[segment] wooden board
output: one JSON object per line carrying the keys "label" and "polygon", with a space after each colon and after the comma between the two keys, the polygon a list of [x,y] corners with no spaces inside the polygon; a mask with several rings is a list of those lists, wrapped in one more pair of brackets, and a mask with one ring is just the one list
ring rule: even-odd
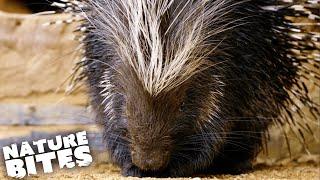
{"label": "wooden board", "polygon": [[52,104],[46,105],[35,105],[13,104],[0,104],[0,125],[54,125],[77,124],[94,124],[94,120],[86,108],[82,106],[70,105],[60,105],[62,104],[56,105]]}

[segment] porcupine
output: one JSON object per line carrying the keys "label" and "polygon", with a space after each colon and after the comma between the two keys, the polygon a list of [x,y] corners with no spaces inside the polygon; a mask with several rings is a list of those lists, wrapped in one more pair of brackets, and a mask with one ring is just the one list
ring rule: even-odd
{"label": "porcupine", "polygon": [[104,140],[113,162],[120,166],[123,175],[142,177],[147,176],[166,177],[189,176],[193,174],[206,172],[241,173],[251,169],[253,160],[261,149],[269,126],[275,123],[281,126],[286,122],[292,125],[303,138],[302,130],[311,131],[307,123],[296,122],[293,113],[297,113],[304,118],[303,106],[307,107],[313,116],[319,117],[319,105],[310,98],[304,81],[308,80],[319,86],[319,34],[315,32],[308,32],[303,28],[309,23],[296,23],[293,19],[302,17],[310,19],[314,25],[319,26],[319,0],[296,1],[286,0],[247,0],[243,1],[229,0],[100,0],[82,1],[62,0],[53,4],[65,8],[65,12],[72,14],[73,18],[64,22],[80,21],[79,30],[85,58],[78,64],[77,69],[82,68],[81,74],[76,81],[86,79],[90,94],[92,107],[96,114],[96,120],[104,128]]}

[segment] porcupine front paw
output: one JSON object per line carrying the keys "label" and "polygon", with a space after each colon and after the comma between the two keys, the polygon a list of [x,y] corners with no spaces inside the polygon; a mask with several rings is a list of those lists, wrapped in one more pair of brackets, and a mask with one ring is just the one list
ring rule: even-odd
{"label": "porcupine front paw", "polygon": [[129,165],[127,166],[122,168],[121,172],[123,176],[128,177],[137,177],[141,178],[142,177],[156,177],[161,178],[170,177],[169,172],[167,171],[144,171],[138,168],[137,166],[133,165]]}
{"label": "porcupine front paw", "polygon": [[216,174],[229,174],[236,175],[243,174],[249,172],[253,170],[253,168],[252,164],[250,160],[246,160],[248,161],[236,162],[229,163],[223,164],[215,164],[211,170],[208,170]]}
{"label": "porcupine front paw", "polygon": [[227,168],[226,172],[228,172],[230,174],[236,175],[245,173],[249,172],[253,170],[253,167],[251,161],[247,161],[240,163],[231,165],[228,169],[228,167],[225,168]]}
{"label": "porcupine front paw", "polygon": [[132,164],[128,165],[124,165],[126,166],[122,167],[121,172],[123,176],[128,177],[128,176],[135,177],[143,177],[143,173],[142,170],[141,170],[136,166]]}

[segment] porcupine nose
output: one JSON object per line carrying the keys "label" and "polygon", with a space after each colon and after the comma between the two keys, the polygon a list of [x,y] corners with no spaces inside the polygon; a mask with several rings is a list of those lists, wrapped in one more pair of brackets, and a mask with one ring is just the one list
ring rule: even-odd
{"label": "porcupine nose", "polygon": [[165,167],[167,163],[168,157],[168,153],[159,151],[160,150],[149,150],[145,152],[138,151],[134,151],[130,154],[132,154],[132,161],[135,165],[144,170],[159,170]]}

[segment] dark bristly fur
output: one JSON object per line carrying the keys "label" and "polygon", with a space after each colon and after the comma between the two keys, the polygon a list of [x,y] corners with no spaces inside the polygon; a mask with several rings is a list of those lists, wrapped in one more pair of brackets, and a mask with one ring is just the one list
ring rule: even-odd
{"label": "dark bristly fur", "polygon": [[[245,1],[227,0],[208,0],[199,11],[207,11],[220,3],[224,11],[216,11],[215,21],[204,20],[206,31],[207,35],[196,48],[206,55],[195,53],[193,58],[202,58],[201,65],[194,70],[199,70],[172,88],[155,93],[147,88],[137,71],[123,59],[125,50],[133,47],[121,47],[118,41],[129,38],[130,34],[122,34],[130,26],[120,0],[92,0],[88,2],[79,2],[82,6],[76,3],[66,2],[66,8],[75,15],[85,13],[81,26],[85,37],[83,41],[86,59],[78,65],[84,68],[81,78],[86,78],[90,92],[92,106],[97,116],[97,120],[104,128],[105,141],[113,162],[120,166],[124,176],[149,176],[164,177],[189,176],[195,173],[206,172],[241,173],[251,169],[251,163],[261,148],[269,126],[274,122],[281,125],[288,122],[295,131],[303,137],[301,129],[309,129],[307,122],[296,123],[292,113],[297,113],[304,117],[302,107],[308,107],[316,119],[319,117],[319,105],[312,101],[308,94],[308,88],[300,78],[311,79],[315,84],[319,84],[319,35],[307,31],[300,25],[295,25],[289,17],[305,17],[319,23],[319,4],[315,1],[299,1],[292,3],[286,3],[279,0],[249,0]],[[163,45],[162,54],[168,54],[172,49],[166,49],[166,44],[170,44],[167,37],[179,31],[186,37],[184,29],[174,29],[180,26],[169,26],[174,20],[178,10],[182,9],[185,2],[189,9],[197,1],[176,0],[159,19],[161,25],[159,32]],[[121,32],[110,32],[111,25],[106,23],[111,22],[109,13],[111,8],[118,8],[118,13],[113,16],[123,23]],[[150,63],[150,47],[146,46],[148,40],[140,34],[139,41],[143,49],[146,64]],[[131,58],[137,58],[138,54],[130,52]],[[219,27],[223,27],[219,33],[207,32],[218,31]],[[293,35],[298,32],[303,36],[297,37]],[[305,9],[299,9],[294,5],[299,5]],[[187,9],[181,13],[189,13]]]}

